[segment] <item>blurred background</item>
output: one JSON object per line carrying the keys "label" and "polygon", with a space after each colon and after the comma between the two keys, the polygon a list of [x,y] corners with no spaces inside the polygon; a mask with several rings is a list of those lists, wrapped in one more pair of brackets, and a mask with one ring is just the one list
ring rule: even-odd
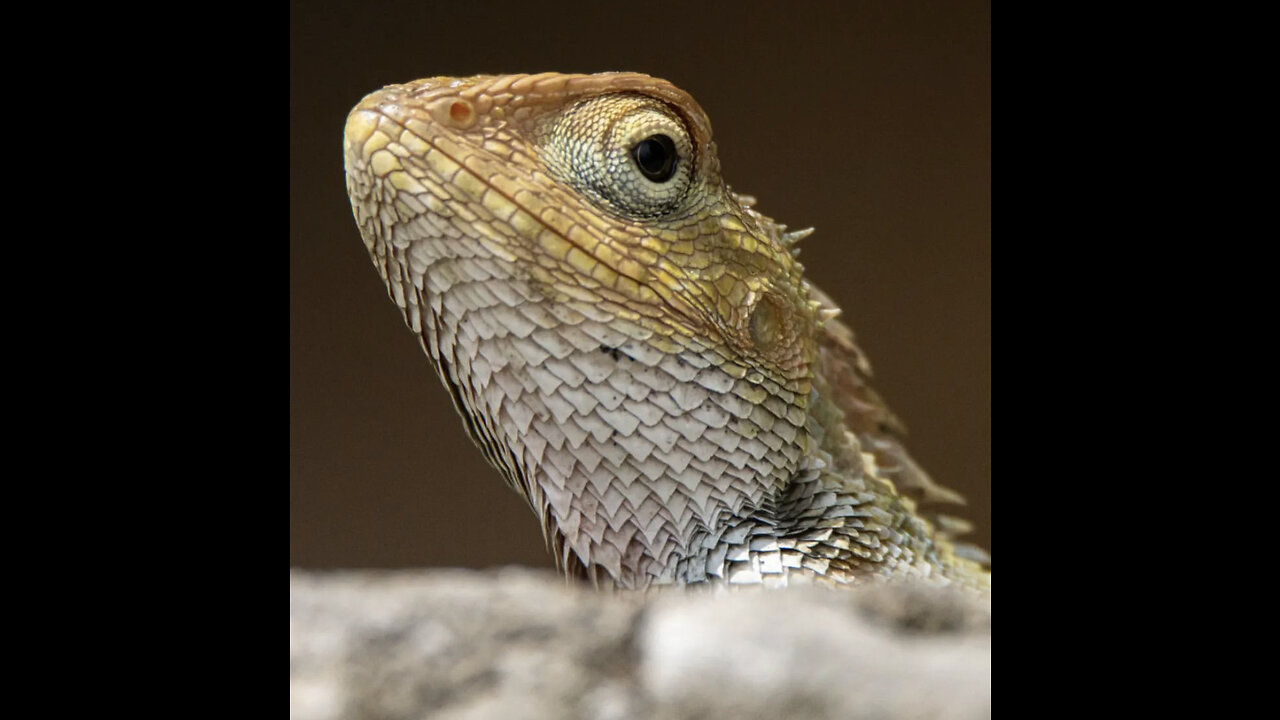
{"label": "blurred background", "polygon": [[552,568],[535,516],[473,447],[426,357],[388,295],[361,242],[344,189],[340,136],[347,112],[363,95],[384,85],[435,75],[631,70],[666,78],[693,95],[710,116],[724,174],[732,188],[758,197],[757,209],[794,229],[815,226],[818,231],[801,244],[808,277],[841,304],[875,370],[875,386],[908,426],[911,454],[939,481],[970,498],[961,514],[977,526],[969,538],[990,551],[990,2],[707,3],[573,4],[408,1],[291,3],[290,77],[290,566],[304,568],[528,565]]}

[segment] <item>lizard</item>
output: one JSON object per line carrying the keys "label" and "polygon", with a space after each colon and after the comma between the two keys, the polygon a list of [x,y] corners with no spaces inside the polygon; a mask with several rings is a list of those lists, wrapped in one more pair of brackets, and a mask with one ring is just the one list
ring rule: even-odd
{"label": "lizard", "polygon": [[663,80],[639,73],[545,74],[429,78],[385,87],[364,97],[348,114],[344,131],[344,169],[353,214],[371,260],[448,391],[471,439],[535,512],[560,572],[605,587],[847,585],[894,578],[920,578],[990,593],[989,560],[952,539],[960,521],[922,511],[924,502],[963,502],[958,494],[935,483],[906,453],[903,426],[869,384],[871,368],[833,299],[805,279],[796,244],[813,229],[794,231],[755,210],[755,198],[734,192],[722,178],[709,118],[690,94]]}

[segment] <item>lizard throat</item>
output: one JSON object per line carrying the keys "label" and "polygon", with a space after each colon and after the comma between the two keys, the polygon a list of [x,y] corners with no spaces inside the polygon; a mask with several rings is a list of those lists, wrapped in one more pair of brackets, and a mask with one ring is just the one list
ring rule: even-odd
{"label": "lizard throat", "polygon": [[513,278],[517,269],[502,259],[459,251],[458,241],[415,244],[424,250],[406,261],[422,264],[424,288],[407,287],[409,324],[420,327],[423,341],[476,443],[543,520],[544,530],[561,566],[627,588],[674,582],[680,560],[698,552],[699,544],[766,506],[800,469],[808,442],[806,415],[755,384],[724,372],[720,354],[693,341],[673,352],[669,343],[655,342],[654,331],[591,305],[550,301],[525,282]]}

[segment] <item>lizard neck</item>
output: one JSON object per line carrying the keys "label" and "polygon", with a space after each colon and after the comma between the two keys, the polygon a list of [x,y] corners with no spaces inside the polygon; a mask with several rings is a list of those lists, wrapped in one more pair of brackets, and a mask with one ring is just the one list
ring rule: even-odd
{"label": "lizard neck", "polygon": [[425,279],[423,287],[406,287],[408,324],[416,328],[477,444],[544,521],[544,531],[564,570],[629,589],[685,581],[694,558],[707,553],[727,530],[770,525],[781,491],[801,469],[810,445],[803,399],[761,386],[759,378],[734,377],[712,347],[687,337],[677,341],[597,306],[546,298],[501,259],[460,256],[457,241],[434,245],[444,255],[407,257],[404,262],[424,264],[404,276]]}
{"label": "lizard neck", "polygon": [[601,584],[633,589],[670,584],[715,583],[781,585],[799,579],[841,583],[857,577],[898,571],[926,575],[948,562],[939,558],[928,528],[877,472],[874,459],[847,428],[819,366],[803,398],[761,378],[733,374],[715,348],[690,338],[675,340],[605,308],[549,297],[521,278],[519,267],[456,241],[418,244],[405,251],[388,246],[387,277],[400,277],[407,323],[417,330],[474,441],[541,518],[546,539],[564,572]]}

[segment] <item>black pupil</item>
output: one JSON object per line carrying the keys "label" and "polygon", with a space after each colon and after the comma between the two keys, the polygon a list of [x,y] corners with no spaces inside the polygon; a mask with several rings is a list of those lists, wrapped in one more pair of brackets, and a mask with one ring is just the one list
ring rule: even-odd
{"label": "black pupil", "polygon": [[645,177],[652,181],[660,183],[667,181],[674,175],[676,166],[676,152],[675,145],[671,138],[663,134],[658,134],[649,137],[639,143],[633,148],[632,153],[638,166]]}

